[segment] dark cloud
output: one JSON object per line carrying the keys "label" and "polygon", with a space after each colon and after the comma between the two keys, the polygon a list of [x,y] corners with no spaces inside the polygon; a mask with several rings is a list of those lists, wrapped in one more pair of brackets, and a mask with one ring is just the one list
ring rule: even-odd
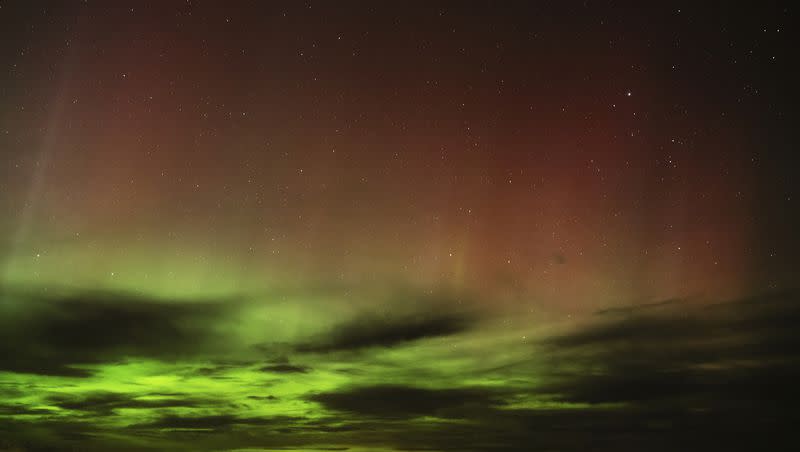
{"label": "dark cloud", "polygon": [[623,317],[617,317],[580,331],[548,341],[544,350],[551,358],[554,369],[561,369],[548,389],[563,400],[593,403],[623,403],[644,407],[682,406],[687,410],[694,409],[733,412],[746,416],[756,413],[776,416],[784,406],[773,401],[800,395],[796,382],[800,375],[800,337],[795,333],[800,317],[800,300],[796,293],[782,293],[757,297],[730,303],[668,311],[636,310]]}
{"label": "dark cloud", "polygon": [[362,317],[337,327],[325,335],[312,342],[297,346],[296,350],[300,352],[315,352],[319,353],[356,350],[372,347],[389,347],[421,339],[453,335],[466,331],[475,323],[474,317],[463,313],[432,313],[409,316],[389,317]]}
{"label": "dark cloud", "polygon": [[310,368],[306,366],[295,365],[289,364],[272,364],[274,365],[263,366],[260,370],[265,372],[276,373],[308,373],[310,370]]}
{"label": "dark cloud", "polygon": [[36,416],[53,414],[51,410],[43,408],[32,408],[26,405],[17,403],[13,403],[11,404],[0,404],[0,416],[8,416],[31,415],[36,415]]}
{"label": "dark cloud", "polygon": [[132,356],[171,357],[193,353],[205,345],[211,344],[214,333],[211,325],[230,312],[234,300],[168,300],[115,292],[94,292],[62,295],[46,295],[5,290],[0,298],[0,370],[24,373],[78,377],[90,375],[79,365],[106,362]]}
{"label": "dark cloud", "polygon": [[249,399],[256,400],[266,400],[273,401],[278,399],[277,397],[273,395],[261,396],[254,395],[250,395],[246,397]]}
{"label": "dark cloud", "polygon": [[184,416],[170,415],[164,416],[155,421],[131,426],[132,429],[174,429],[178,430],[182,429],[197,430],[222,430],[227,429],[235,425],[248,426],[281,426],[293,422],[298,422],[304,419],[297,417],[280,416],[269,418],[239,417],[233,415],[225,414],[223,415],[195,416]]}
{"label": "dark cloud", "polygon": [[150,399],[112,392],[97,392],[86,394],[62,395],[50,397],[50,403],[64,409],[78,411],[93,415],[108,415],[113,414],[115,410],[127,408],[154,409],[173,407],[194,407],[200,405],[202,401],[185,398],[168,398]]}
{"label": "dark cloud", "polygon": [[384,418],[410,418],[422,416],[441,416],[455,418],[464,418],[469,412],[503,404],[497,394],[486,390],[475,388],[431,389],[397,385],[383,385],[348,389],[343,391],[315,394],[309,399],[321,404],[327,409],[371,417]]}
{"label": "dark cloud", "polygon": [[607,315],[611,314],[615,315],[620,314],[620,315],[631,314],[647,310],[668,307],[678,303],[684,302],[684,300],[673,298],[669,299],[650,303],[616,307],[599,310],[595,314],[602,315]]}
{"label": "dark cloud", "polygon": [[137,443],[119,432],[114,435],[108,435],[101,429],[93,426],[89,423],[76,420],[64,420],[53,418],[39,418],[35,421],[30,421],[0,417],[0,450],[11,452],[28,452],[83,451],[101,452],[110,450],[128,452],[147,450],[158,450],[153,447],[148,447],[141,441]]}

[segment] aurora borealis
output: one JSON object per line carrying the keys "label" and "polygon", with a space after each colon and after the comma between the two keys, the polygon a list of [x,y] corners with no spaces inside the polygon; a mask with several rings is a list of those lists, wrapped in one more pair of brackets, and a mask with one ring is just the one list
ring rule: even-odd
{"label": "aurora borealis", "polygon": [[605,2],[105,2],[0,2],[0,304],[0,450],[19,451],[564,451],[783,450],[796,423],[798,360],[800,218],[793,160],[794,6],[763,2],[746,5],[673,3],[646,6]]}

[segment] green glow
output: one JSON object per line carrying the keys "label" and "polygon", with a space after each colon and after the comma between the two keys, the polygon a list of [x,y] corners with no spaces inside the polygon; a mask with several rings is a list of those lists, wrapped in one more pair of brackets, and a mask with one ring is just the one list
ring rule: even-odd
{"label": "green glow", "polygon": [[[342,323],[357,321],[359,313],[345,309],[347,301],[341,295],[297,292],[290,295],[260,295],[232,301],[209,326],[218,342],[204,345],[183,358],[150,358],[121,354],[110,362],[70,364],[70,368],[87,372],[85,377],[50,376],[15,372],[0,372],[0,383],[6,405],[18,408],[10,419],[27,423],[64,421],[91,429],[103,441],[159,448],[184,446],[174,442],[169,432],[217,431],[213,425],[157,426],[162,419],[236,418],[245,420],[229,428],[255,433],[261,419],[293,419],[287,427],[315,423],[333,428],[345,428],[363,421],[326,407],[313,398],[318,395],[383,385],[416,387],[429,390],[480,389],[504,391],[506,409],[570,408],[570,404],[554,402],[528,394],[538,381],[529,364],[524,373],[491,370],[530,352],[525,342],[518,341],[519,333],[488,325],[478,332],[465,334],[456,341],[447,337],[421,339],[390,347],[370,347],[354,351],[293,353],[291,359],[292,372],[271,372],[262,370],[281,355],[294,344],[311,342]],[[212,293],[226,288],[211,279],[207,287],[157,284],[151,286],[154,299],[165,300],[168,294]],[[428,426],[460,421],[433,415],[405,421]],[[133,281],[109,282],[109,286],[124,290]],[[227,428],[219,431],[221,444],[229,440]],[[31,281],[19,279],[8,286],[23,286]],[[20,304],[9,295],[6,300],[12,307]],[[29,272],[23,264],[15,268],[22,274]],[[151,432],[146,439],[139,436],[143,430]],[[376,445],[372,450],[393,450]],[[179,305],[182,301],[162,301]],[[495,350],[508,350],[498,356]],[[313,436],[302,441],[314,442]],[[54,264],[48,271],[57,272]],[[336,443],[347,442],[346,436]]]}

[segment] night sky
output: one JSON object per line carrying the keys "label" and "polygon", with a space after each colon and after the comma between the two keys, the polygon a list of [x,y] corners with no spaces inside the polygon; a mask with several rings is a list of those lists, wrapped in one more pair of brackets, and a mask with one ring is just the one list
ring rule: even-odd
{"label": "night sky", "polygon": [[800,183],[795,182],[796,5],[767,2],[663,2],[402,2],[22,1],[0,1],[0,450],[18,451],[505,451],[778,450],[799,422],[800,328]]}

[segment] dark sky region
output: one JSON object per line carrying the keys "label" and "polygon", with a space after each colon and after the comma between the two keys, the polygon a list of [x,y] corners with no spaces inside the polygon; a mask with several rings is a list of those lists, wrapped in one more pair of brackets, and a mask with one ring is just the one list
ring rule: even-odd
{"label": "dark sky region", "polygon": [[797,6],[791,2],[527,2],[31,1],[0,1],[0,450],[5,451],[572,451],[726,451],[797,450],[800,286],[794,110]]}

